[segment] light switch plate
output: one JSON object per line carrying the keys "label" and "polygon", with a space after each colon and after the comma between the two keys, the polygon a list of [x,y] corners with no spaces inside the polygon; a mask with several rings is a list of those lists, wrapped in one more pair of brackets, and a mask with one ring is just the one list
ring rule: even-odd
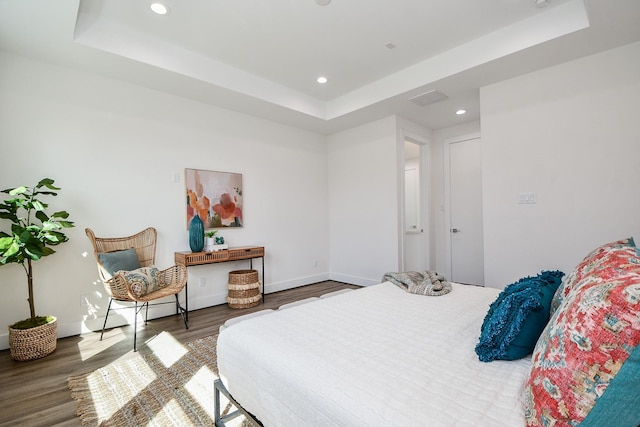
{"label": "light switch plate", "polygon": [[518,204],[533,204],[537,203],[537,196],[535,192],[522,192],[518,194]]}

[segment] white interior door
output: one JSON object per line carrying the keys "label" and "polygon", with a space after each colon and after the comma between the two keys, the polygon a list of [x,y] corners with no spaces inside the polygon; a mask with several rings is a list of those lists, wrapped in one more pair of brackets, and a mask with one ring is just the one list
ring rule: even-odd
{"label": "white interior door", "polygon": [[450,207],[449,236],[450,240],[451,280],[455,282],[471,284],[484,285],[483,232],[482,205],[481,139],[477,137],[471,139],[467,139],[449,143],[449,193]]}

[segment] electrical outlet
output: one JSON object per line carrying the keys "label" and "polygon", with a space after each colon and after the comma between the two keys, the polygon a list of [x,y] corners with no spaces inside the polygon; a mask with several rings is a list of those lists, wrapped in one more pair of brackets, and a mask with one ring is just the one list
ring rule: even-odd
{"label": "electrical outlet", "polygon": [[199,279],[199,283],[200,287],[206,287],[206,277],[200,277]]}
{"label": "electrical outlet", "polygon": [[319,261],[315,260],[313,262],[313,267],[316,268],[318,267],[318,262]]}

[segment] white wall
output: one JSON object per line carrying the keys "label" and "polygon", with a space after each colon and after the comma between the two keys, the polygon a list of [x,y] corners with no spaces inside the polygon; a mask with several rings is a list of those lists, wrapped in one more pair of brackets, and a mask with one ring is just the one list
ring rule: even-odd
{"label": "white wall", "polygon": [[[159,235],[156,263],[159,267],[172,265],[174,252],[189,249],[185,218],[185,191],[183,179],[178,184],[171,181],[172,172],[183,173],[185,167],[243,173],[245,228],[220,232],[230,245],[265,245],[267,292],[329,279],[327,148],[324,136],[184,99],[103,77],[7,54],[0,54],[0,139],[2,162],[0,185],[1,189],[34,184],[43,177],[52,177],[62,189],[59,197],[51,200],[51,208],[68,210],[77,227],[69,231],[70,242],[58,247],[58,253],[35,263],[35,301],[38,314],[53,314],[59,318],[59,337],[101,328],[108,301],[97,278],[97,270],[84,229],[89,226],[100,236],[128,235],[150,226],[157,227]],[[225,303],[228,270],[249,267],[247,262],[190,268],[190,309]],[[7,325],[28,317],[25,274],[19,265],[0,266],[0,324]],[[81,307],[79,297],[90,293],[91,308]],[[0,348],[7,348],[7,332],[0,329]],[[172,314],[171,305],[154,314]],[[200,288],[200,277],[205,277],[206,285]],[[114,324],[126,321],[113,316]],[[0,227],[6,230],[6,221],[0,221]]]}
{"label": "white wall", "polygon": [[384,273],[398,270],[398,240],[398,163],[397,120],[395,116],[384,119],[331,135],[327,138],[329,166],[330,270],[332,279],[362,285],[378,284]]}
{"label": "white wall", "polygon": [[[602,243],[629,236],[640,238],[640,195],[638,188],[640,179],[640,42],[492,85],[481,89],[484,201],[485,283],[501,288],[522,276],[538,273],[542,269],[558,269],[568,272],[592,249]],[[537,192],[537,204],[517,204],[518,192]]]}

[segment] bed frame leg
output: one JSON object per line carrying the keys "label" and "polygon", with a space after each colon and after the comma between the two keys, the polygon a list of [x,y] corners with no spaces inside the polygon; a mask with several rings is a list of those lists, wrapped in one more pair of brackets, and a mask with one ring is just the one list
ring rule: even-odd
{"label": "bed frame leg", "polygon": [[216,427],[221,427],[225,425],[221,422],[220,407],[220,391],[218,387],[218,382],[221,380],[215,380],[214,383],[214,422]]}
{"label": "bed frame leg", "polygon": [[[230,394],[220,379],[216,379],[214,382],[214,421],[216,427],[226,427],[226,422],[237,417],[237,416],[244,415],[254,426],[262,426],[262,424],[251,414],[244,409]],[[238,409],[224,416],[221,415],[221,411],[220,392]]]}

